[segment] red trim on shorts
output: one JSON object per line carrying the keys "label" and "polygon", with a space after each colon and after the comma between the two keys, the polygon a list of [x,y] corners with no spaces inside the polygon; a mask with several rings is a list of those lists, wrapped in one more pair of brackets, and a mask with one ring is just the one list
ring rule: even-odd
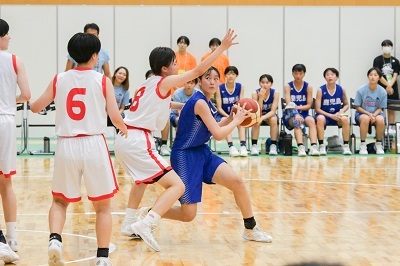
{"label": "red trim on shorts", "polygon": [[115,190],[111,193],[106,195],[104,195],[97,197],[89,197],[88,195],[88,199],[91,201],[98,201],[108,199],[113,197],[118,191],[118,189],[113,189]]}
{"label": "red trim on shorts", "polygon": [[53,79],[53,100],[56,96],[56,86],[57,82],[58,74],[56,74]]}
{"label": "red trim on shorts", "polygon": [[[104,140],[108,153],[108,157],[109,159],[110,165],[112,172],[114,182],[115,186],[115,188],[111,196],[109,197],[112,197],[119,189],[118,181],[117,180],[114,169],[110,155],[110,154],[107,143],[106,139],[102,133],[102,136]],[[105,196],[107,196],[106,194]]]}
{"label": "red trim on shorts", "polygon": [[151,131],[147,129],[133,126],[127,125],[126,124],[127,129],[133,129],[140,130],[144,131],[148,133],[151,133]]}
{"label": "red trim on shorts", "polygon": [[7,178],[10,178],[11,176],[16,174],[16,170],[12,171],[8,172],[10,173],[5,174],[1,171],[0,170],[0,175],[4,175],[6,179]]}
{"label": "red trim on shorts", "polygon": [[165,99],[169,97],[171,95],[171,91],[170,89],[166,96],[162,96],[160,92],[160,88],[159,87],[161,82],[162,82],[164,78],[163,76],[157,84],[156,87],[156,92],[157,96],[161,99]]}
{"label": "red trim on shorts", "polygon": [[107,76],[103,75],[102,80],[102,90],[104,98],[106,98],[106,77]]}
{"label": "red trim on shorts", "polygon": [[58,197],[62,198],[67,202],[79,202],[81,199],[81,197],[77,198],[68,198],[64,195],[61,193],[56,192],[52,191],[53,198],[54,197]]}
{"label": "red trim on shorts", "polygon": [[71,136],[59,136],[57,137],[64,138],[71,138],[84,137],[93,136],[95,135],[81,134],[77,134],[79,135]]}
{"label": "red trim on shorts", "polygon": [[151,148],[151,141],[150,143],[151,132],[145,132],[147,133],[146,135],[145,133],[147,150],[150,156],[159,167],[160,167],[161,171],[158,172],[152,176],[142,180],[135,181],[136,184],[145,183],[149,184],[153,183],[155,183],[151,181],[153,180],[160,176],[164,174],[166,170],[170,170],[173,168],[170,166],[164,167],[164,166],[157,158],[154,154]]}
{"label": "red trim on shorts", "polygon": [[12,54],[12,62],[15,73],[18,75],[18,71],[16,59],[16,55]]}

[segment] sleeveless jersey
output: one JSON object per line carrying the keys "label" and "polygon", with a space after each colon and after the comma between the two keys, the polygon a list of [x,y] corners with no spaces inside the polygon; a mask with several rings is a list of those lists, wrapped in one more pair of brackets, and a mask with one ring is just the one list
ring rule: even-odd
{"label": "sleeveless jersey", "polygon": [[171,109],[171,93],[169,93],[165,96],[160,95],[159,86],[163,79],[161,76],[152,76],[144,82],[136,92],[134,97],[133,97],[131,106],[124,119],[125,125],[152,131],[161,131],[165,126],[169,117]]}
{"label": "sleeveless jersey", "polygon": [[0,115],[16,115],[16,102],[17,80],[17,73],[16,56],[9,53],[5,51],[0,51]]}
{"label": "sleeveless jersey", "polygon": [[322,92],[321,107],[322,110],[328,113],[334,114],[338,112],[341,108],[342,101],[343,91],[342,87],[340,85],[336,84],[335,92],[331,95],[327,88],[326,84],[320,87]]}
{"label": "sleeveless jersey", "polygon": [[56,135],[63,137],[71,137],[79,135],[94,135],[106,133],[107,125],[106,98],[106,76],[88,68],[77,68],[55,75],[53,82],[54,99],[56,110],[57,110],[55,124]]}
{"label": "sleeveless jersey", "polygon": [[[295,103],[298,106],[303,106],[307,104],[307,93],[308,83],[304,81],[303,84],[302,88],[299,90],[296,89],[293,81],[292,81],[288,83],[290,87],[290,91],[291,101]],[[304,117],[305,117],[309,115],[309,111],[300,111],[299,109],[298,113]]]}
{"label": "sleeveless jersey", "polygon": [[224,84],[219,85],[219,88],[221,96],[222,105],[221,105],[223,110],[229,115],[232,109],[232,106],[240,99],[240,95],[242,86],[240,83],[235,83],[234,89],[233,92],[229,92],[226,87],[226,83],[222,83]]}
{"label": "sleeveless jersey", "polygon": [[198,101],[203,100],[207,103],[213,116],[216,117],[218,112],[212,103],[208,101],[204,94],[200,91],[198,91],[187,101],[182,109],[180,114],[180,118],[178,122],[178,128],[175,139],[173,145],[172,150],[182,150],[200,146],[205,145],[210,139],[212,134],[208,129],[202,120],[195,113],[195,105]]}
{"label": "sleeveless jersey", "polygon": [[[263,100],[263,104],[264,105],[260,106],[262,114],[263,115],[264,115],[271,111],[272,103],[273,105],[275,89],[271,88],[270,91],[268,98],[265,100]],[[259,93],[261,88],[257,88],[259,89],[256,89],[256,92]]]}

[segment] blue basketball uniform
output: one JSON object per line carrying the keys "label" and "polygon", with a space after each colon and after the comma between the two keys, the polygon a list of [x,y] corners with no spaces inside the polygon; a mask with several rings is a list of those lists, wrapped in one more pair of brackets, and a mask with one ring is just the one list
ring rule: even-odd
{"label": "blue basketball uniform", "polygon": [[212,184],[212,178],[219,165],[225,162],[223,159],[213,154],[207,144],[212,134],[201,119],[195,113],[194,109],[197,102],[203,100],[207,103],[213,116],[216,117],[217,111],[211,102],[209,102],[203,93],[198,91],[188,100],[182,109],[178,123],[178,128],[175,140],[173,144],[170,160],[173,168],[182,180],[185,185],[185,191],[179,200],[183,204],[188,204],[201,202],[202,192],[202,183]]}
{"label": "blue basketball uniform", "polygon": [[[297,90],[294,85],[294,81],[292,81],[287,84],[290,86],[290,93],[291,101],[295,103],[297,107],[298,106],[303,106],[307,104],[307,93],[308,83],[304,81],[303,80],[303,85],[301,89]],[[285,126],[288,129],[292,131],[293,127],[289,125],[289,119],[291,118],[289,114],[283,116],[283,122]],[[309,117],[309,111],[302,111],[298,110],[298,114],[302,116],[305,119],[308,115]]]}
{"label": "blue basketball uniform", "polygon": [[[326,112],[331,114],[335,114],[340,111],[340,110],[342,106],[343,90],[341,86],[337,84],[335,90],[333,94],[330,94],[326,84],[325,84],[320,87],[322,93],[321,104],[321,109]],[[326,125],[338,125],[337,121],[329,118],[330,117],[325,117],[326,121]],[[316,117],[320,115],[323,115],[321,114],[317,114]]]}
{"label": "blue basketball uniform", "polygon": [[242,86],[240,83],[235,83],[235,86],[233,92],[229,92],[226,87],[226,83],[222,83],[224,84],[219,85],[220,95],[221,93],[222,109],[229,115],[231,111],[233,106],[240,98],[240,97]]}
{"label": "blue basketball uniform", "polygon": [[[263,100],[263,103],[261,107],[260,105],[261,109],[262,115],[264,115],[271,111],[272,106],[274,99],[275,89],[271,88],[270,90],[269,97],[267,99]],[[259,89],[256,89],[257,95],[260,92],[261,88],[257,88]]]}

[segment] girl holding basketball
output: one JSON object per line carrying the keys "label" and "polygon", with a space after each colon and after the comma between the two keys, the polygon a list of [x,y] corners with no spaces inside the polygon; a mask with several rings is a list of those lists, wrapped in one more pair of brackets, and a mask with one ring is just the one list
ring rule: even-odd
{"label": "girl holding basketball", "polygon": [[[218,111],[223,117],[228,117],[232,110],[234,104],[239,100],[244,98],[244,87],[241,83],[235,82],[239,74],[238,69],[234,66],[229,66],[225,69],[224,73],[226,77],[226,83],[219,84],[219,89],[216,90],[216,103]],[[229,133],[226,137],[229,149],[229,155],[232,157],[242,156],[245,157],[248,153],[246,148],[245,129],[244,127],[238,126],[238,130],[240,142],[240,147],[239,152],[233,144],[231,133]]]}
{"label": "girl holding basketball", "polygon": [[218,88],[220,74],[216,68],[210,67],[203,75],[199,77],[199,86],[201,91],[197,92],[187,101],[182,110],[178,124],[178,131],[172,148],[171,159],[171,165],[182,180],[185,185],[185,191],[180,199],[181,207],[173,207],[162,216],[164,218],[188,222],[192,221],[196,217],[197,211],[197,203],[201,202],[202,194],[202,183],[211,184],[219,184],[227,188],[233,192],[237,204],[242,214],[245,228],[243,234],[243,238],[247,240],[263,242],[271,242],[272,238],[268,233],[264,232],[257,227],[253,214],[249,195],[247,191],[243,180],[223,159],[212,153],[207,143],[212,135],[217,140],[223,139],[249,116],[249,111],[244,110],[245,104],[243,107],[237,106],[236,114],[230,113],[229,117],[222,119],[218,124],[215,119],[217,111],[210,100],[213,95]]}

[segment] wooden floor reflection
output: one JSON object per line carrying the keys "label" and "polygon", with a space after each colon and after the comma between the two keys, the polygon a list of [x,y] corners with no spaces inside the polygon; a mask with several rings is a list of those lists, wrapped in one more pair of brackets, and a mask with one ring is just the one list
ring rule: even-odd
{"label": "wooden floor reflection", "polygon": [[[309,261],[334,262],[346,265],[400,265],[400,254],[398,246],[400,239],[400,174],[399,169],[400,157],[392,155],[378,157],[372,155],[367,157],[355,156],[346,157],[336,156],[299,158],[295,157],[272,157],[225,158],[228,162],[244,179],[250,193],[257,222],[264,229],[272,234],[274,241],[270,244],[247,242],[241,238],[243,221],[231,193],[220,186],[208,186],[204,188],[203,203],[199,205],[199,216],[191,223],[162,220],[154,233],[163,251],[154,253],[141,241],[120,236],[119,232],[132,180],[123,171],[118,161],[114,160],[121,191],[114,197],[112,205],[113,217],[113,231],[112,242],[117,249],[110,255],[114,266],[137,265],[282,265]],[[53,169],[53,159],[36,156],[18,158],[17,174],[13,179],[18,201],[18,233],[21,259],[18,265],[47,265],[48,224],[47,216],[51,201],[51,180]],[[72,265],[92,265],[96,249],[93,208],[85,196],[83,201],[70,206],[63,236],[65,259]],[[142,206],[150,206],[162,190],[158,185],[148,187]],[[3,218],[1,224],[4,229]]]}

